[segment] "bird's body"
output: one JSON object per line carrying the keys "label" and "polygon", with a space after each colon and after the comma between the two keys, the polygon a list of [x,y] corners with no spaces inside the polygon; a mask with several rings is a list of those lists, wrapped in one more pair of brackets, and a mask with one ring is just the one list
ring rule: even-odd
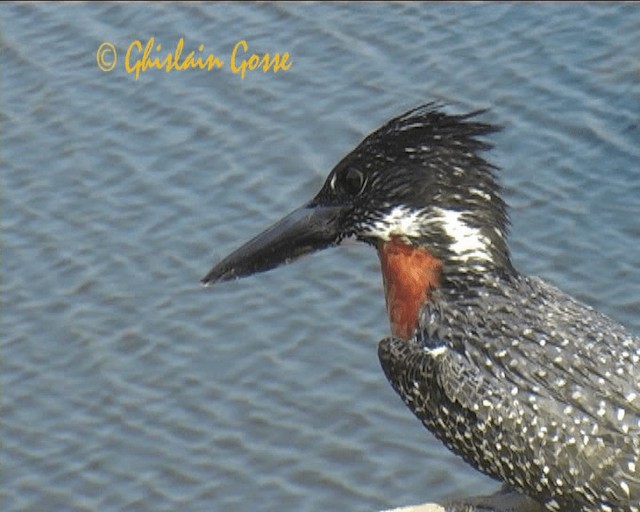
{"label": "bird's body", "polygon": [[490,276],[476,288],[462,292],[441,290],[436,298],[423,309],[418,337],[410,340],[391,338],[381,341],[378,354],[387,378],[416,416],[448,447],[478,469],[503,481],[545,504],[549,509],[567,511],[640,510],[640,486],[638,462],[640,435],[640,401],[638,397],[638,341],[608,318],[577,302],[539,279],[518,276],[507,278]]}
{"label": "bird's body", "polygon": [[379,343],[379,356],[386,377],[410,409],[444,444],[476,468],[555,511],[580,512],[603,511],[640,512],[640,340],[606,317],[537,278],[524,277],[512,266],[507,244],[507,213],[492,167],[478,153],[489,146],[478,138],[495,130],[492,126],[471,120],[473,116],[449,116],[428,105],[394,119],[369,136],[334,168],[317,197],[222,261],[202,280],[207,284],[269,269],[309,252],[340,243],[344,238],[355,238],[376,247],[380,259],[392,336]]}

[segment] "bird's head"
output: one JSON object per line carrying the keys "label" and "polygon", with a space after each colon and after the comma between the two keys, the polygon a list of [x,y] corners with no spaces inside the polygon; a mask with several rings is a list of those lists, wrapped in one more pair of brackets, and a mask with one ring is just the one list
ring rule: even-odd
{"label": "bird's head", "polygon": [[474,279],[490,272],[512,272],[506,241],[508,220],[504,203],[494,174],[495,168],[482,158],[481,151],[491,147],[480,138],[495,131],[496,127],[474,120],[480,112],[463,115],[447,115],[429,103],[391,120],[366,138],[334,167],[318,194],[308,203],[288,215],[215,265],[201,282],[207,285],[268,270],[308,253],[339,244],[346,239],[355,239],[376,247],[380,256],[390,312],[394,305],[394,293],[399,296],[414,295],[408,302],[416,302],[414,309],[428,298],[429,290],[439,287],[446,280]]}

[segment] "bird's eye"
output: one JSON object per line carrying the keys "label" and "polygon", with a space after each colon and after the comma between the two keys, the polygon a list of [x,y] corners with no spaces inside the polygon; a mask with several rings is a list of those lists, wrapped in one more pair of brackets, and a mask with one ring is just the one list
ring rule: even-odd
{"label": "bird's eye", "polygon": [[365,178],[363,173],[358,169],[352,167],[347,169],[342,178],[342,187],[346,193],[352,196],[356,196],[361,192],[364,187],[365,183]]}

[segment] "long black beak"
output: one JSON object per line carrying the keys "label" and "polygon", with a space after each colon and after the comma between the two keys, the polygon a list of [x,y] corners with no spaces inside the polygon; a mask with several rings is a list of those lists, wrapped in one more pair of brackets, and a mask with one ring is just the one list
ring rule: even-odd
{"label": "long black beak", "polygon": [[340,237],[338,227],[341,209],[337,206],[306,205],[294,211],[229,255],[211,269],[201,281],[205,286],[242,277],[272,269],[280,265],[288,263],[306,254],[338,244]]}

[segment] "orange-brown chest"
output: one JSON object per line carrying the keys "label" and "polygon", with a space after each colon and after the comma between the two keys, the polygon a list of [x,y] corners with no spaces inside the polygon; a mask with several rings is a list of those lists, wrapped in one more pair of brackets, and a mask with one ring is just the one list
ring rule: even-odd
{"label": "orange-brown chest", "polygon": [[440,276],[442,268],[442,261],[435,257],[425,248],[411,246],[398,237],[392,237],[389,241],[378,245],[378,253],[381,263],[385,293],[386,304],[391,326],[392,334],[403,339],[410,339],[416,329],[421,308],[425,302],[429,300],[430,291],[440,286]]}

